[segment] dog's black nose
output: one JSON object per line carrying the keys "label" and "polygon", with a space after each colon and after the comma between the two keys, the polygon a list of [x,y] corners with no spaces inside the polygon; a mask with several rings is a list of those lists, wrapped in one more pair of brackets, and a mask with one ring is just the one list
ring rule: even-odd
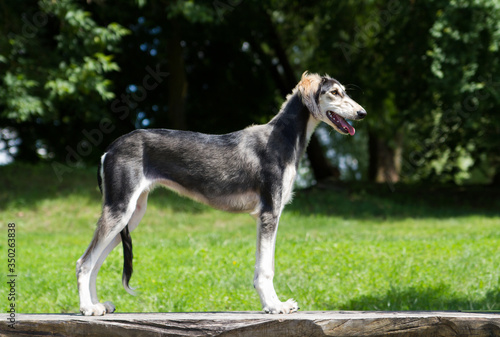
{"label": "dog's black nose", "polygon": [[361,119],[365,118],[367,114],[365,110],[360,110],[358,111],[357,112],[358,118]]}

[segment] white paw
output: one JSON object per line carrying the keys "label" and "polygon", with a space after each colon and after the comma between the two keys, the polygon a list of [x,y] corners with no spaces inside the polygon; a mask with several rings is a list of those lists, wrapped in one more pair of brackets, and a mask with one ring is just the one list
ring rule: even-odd
{"label": "white paw", "polygon": [[115,311],[115,307],[112,302],[106,301],[108,302],[94,304],[94,305],[87,306],[83,306],[80,308],[80,312],[85,316],[101,316],[106,314],[107,313],[112,313]]}
{"label": "white paw", "polygon": [[264,307],[263,310],[265,313],[276,314],[287,314],[298,311],[299,307],[296,301],[292,299],[290,299],[285,302],[277,302],[270,305]]}

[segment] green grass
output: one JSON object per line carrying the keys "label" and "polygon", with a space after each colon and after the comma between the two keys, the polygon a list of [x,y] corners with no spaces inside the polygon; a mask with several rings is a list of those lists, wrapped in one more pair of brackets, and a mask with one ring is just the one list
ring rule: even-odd
{"label": "green grass", "polygon": [[[385,186],[346,185],[342,187],[298,191],[293,203],[286,208],[281,220],[277,243],[275,288],[283,301],[293,296],[302,310],[500,310],[500,203],[497,191],[476,187],[463,190],[455,188],[410,188],[397,186],[393,193]],[[256,230],[254,221],[249,215],[222,213],[158,188],[150,195],[147,213],[138,229],[132,233],[134,245],[134,274],[130,284],[139,291],[136,297],[126,294],[121,285],[122,247],[110,253],[98,277],[98,293],[102,301],[112,300],[120,312],[261,310],[259,300],[252,286]],[[6,257],[7,224],[15,221],[17,228],[17,308],[22,313],[61,312],[79,312],[74,264],[89,244],[100,210],[100,195],[96,185],[95,170],[80,169],[68,174],[59,183],[51,167],[16,166],[0,167],[0,234],[0,252]],[[2,257],[0,299],[6,304],[7,290],[4,280],[7,274],[6,258]]]}

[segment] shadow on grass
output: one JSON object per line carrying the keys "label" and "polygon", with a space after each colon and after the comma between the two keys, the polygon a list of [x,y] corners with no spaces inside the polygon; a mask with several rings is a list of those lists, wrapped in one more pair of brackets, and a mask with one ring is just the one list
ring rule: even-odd
{"label": "shadow on grass", "polygon": [[[18,207],[27,207],[35,210],[39,201],[50,199],[65,198],[71,195],[78,195],[91,201],[97,204],[101,204],[101,194],[98,187],[97,178],[97,168],[78,168],[64,174],[59,178],[50,165],[41,165],[13,164],[15,165],[0,166],[0,210],[7,210]],[[173,192],[167,191],[162,188],[152,192],[148,203],[164,207],[169,207],[178,212],[185,212],[196,213],[201,212],[207,207],[203,205],[179,196]]]}
{"label": "shadow on grass", "polygon": [[448,286],[442,285],[420,289],[413,287],[402,289],[391,288],[386,294],[376,295],[362,296],[355,298],[344,304],[335,306],[324,304],[327,310],[381,311],[493,311],[500,310],[500,287],[488,291],[482,299],[478,300],[473,300],[461,294],[454,294]]}
{"label": "shadow on grass", "polygon": [[486,216],[500,216],[500,189],[486,186],[450,187],[407,186],[397,186],[396,190],[392,191],[385,185],[367,184],[357,184],[332,185],[321,188],[314,188],[298,191],[291,205],[287,206],[287,210],[295,211],[302,214],[325,214],[357,219],[416,218],[444,218],[473,215]]}
{"label": "shadow on grass", "polygon": [[100,200],[100,195],[97,185],[96,174],[88,169],[76,169],[71,172],[64,175],[62,180],[59,180],[50,166],[44,165],[15,164],[15,165],[0,166],[0,186],[2,186],[0,193],[0,210],[8,210],[14,207],[35,207],[39,201],[47,199],[64,198],[73,194],[78,194],[91,199]]}
{"label": "shadow on grass", "polygon": [[[485,186],[459,187],[398,186],[392,191],[384,185],[353,183],[354,184],[332,185],[297,191],[292,204],[287,206],[286,210],[303,214],[317,214],[332,215],[355,219],[416,218],[436,217],[441,218],[470,215],[491,216],[500,216],[500,190]],[[38,202],[46,199],[63,198],[76,194],[100,204],[101,196],[97,185],[96,168],[81,168],[65,173],[60,180],[50,165],[36,165],[15,164],[0,167],[0,210],[7,210],[12,207],[21,206],[35,208]],[[149,204],[161,207],[170,207],[175,211],[197,213],[204,211],[208,207],[159,188],[149,197]]]}

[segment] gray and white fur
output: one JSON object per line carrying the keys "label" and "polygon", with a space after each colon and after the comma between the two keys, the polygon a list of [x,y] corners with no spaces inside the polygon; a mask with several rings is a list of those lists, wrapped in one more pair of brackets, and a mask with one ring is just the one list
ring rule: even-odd
{"label": "gray and white fur", "polygon": [[290,313],[298,310],[297,302],[291,299],[281,303],[273,287],[275,241],[281,212],[292,196],[293,185],[299,163],[313,132],[320,121],[326,122],[339,133],[354,135],[354,128],[344,119],[359,120],[366,116],[365,110],[347,95],[343,86],[335,79],[306,72],[292,93],[288,95],[278,114],[268,124],[251,126],[243,130],[221,135],[211,135],[192,132],[161,129],[136,130],[119,138],[111,144],[101,159],[98,178],[103,197],[102,213],[89,246],[76,265],[76,271],[80,301],[80,310],[83,315],[101,315],[114,312],[115,308],[111,302],[100,303],[96,292],[96,278],[102,263],[113,249],[122,241],[124,253],[123,285],[128,292],[133,293],[128,283],[132,274],[132,243],[130,234],[138,225],[146,210],[148,193],[156,185],[162,185],[185,196],[224,211],[249,213],[257,220],[258,226],[254,286],[258,293],[264,313]]}

